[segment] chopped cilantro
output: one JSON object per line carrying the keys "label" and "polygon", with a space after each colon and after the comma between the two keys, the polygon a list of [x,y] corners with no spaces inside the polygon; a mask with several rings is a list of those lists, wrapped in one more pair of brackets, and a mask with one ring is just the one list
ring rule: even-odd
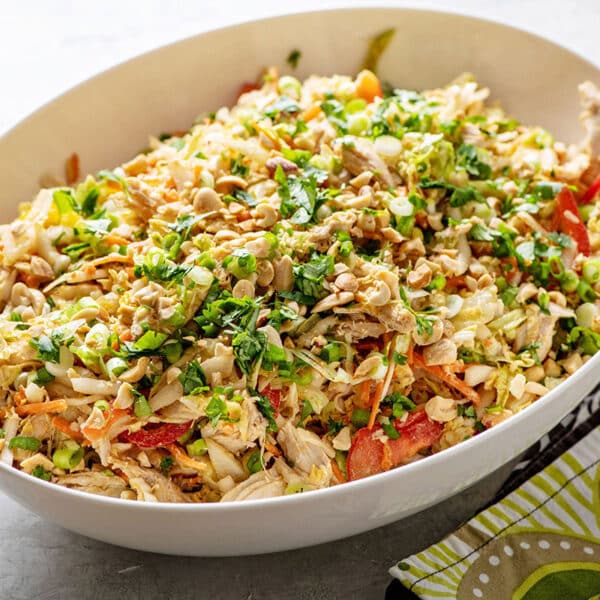
{"label": "chopped cilantro", "polygon": [[392,423],[385,423],[385,422],[381,424],[383,431],[388,438],[392,440],[399,439],[400,437],[400,432],[398,432]]}
{"label": "chopped cilantro", "polygon": [[300,106],[293,100],[285,96],[281,96],[278,100],[264,111],[264,115],[271,118],[276,118],[283,114],[289,115],[300,112]]}
{"label": "chopped cilantro", "polygon": [[492,169],[481,157],[482,151],[470,144],[462,144],[457,151],[458,165],[464,167],[468,174],[477,179],[489,179],[492,174]]}
{"label": "chopped cilantro", "polygon": [[36,465],[33,469],[32,471],[32,475],[37,478],[47,481],[50,481],[52,474],[51,472],[46,470],[45,468],[40,465]]}
{"label": "chopped cilantro", "polygon": [[334,257],[329,255],[319,255],[315,253],[309,262],[292,266],[295,278],[295,288],[302,294],[302,303],[309,305],[313,305],[327,293],[323,287],[323,282],[326,276],[331,275],[334,271]]}
{"label": "chopped cilantro", "polygon": [[208,389],[206,385],[206,377],[198,361],[199,360],[192,360],[187,366],[184,372],[181,373],[178,378],[183,387],[184,395],[190,395],[206,391]]}
{"label": "chopped cilantro", "polygon": [[424,189],[443,189],[450,193],[449,204],[453,207],[460,207],[472,201],[477,202],[484,202],[484,197],[474,188],[469,186],[465,187],[458,187],[443,181],[433,180],[429,179],[429,177],[423,177],[418,185]]}
{"label": "chopped cilantro", "polygon": [[34,452],[38,450],[41,444],[40,440],[38,438],[29,436],[15,436],[10,440],[9,444],[9,448],[12,449],[16,448],[28,451]]}
{"label": "chopped cilantro", "polygon": [[297,49],[293,49],[289,54],[286,60],[286,61],[290,66],[292,69],[296,69],[298,65],[299,61],[301,57],[301,52]]}
{"label": "chopped cilantro", "polygon": [[55,363],[59,363],[60,345],[63,337],[54,333],[49,337],[45,334],[37,338],[31,339],[29,343],[31,347],[37,350],[36,358],[45,361]]}
{"label": "chopped cilantro", "polygon": [[160,468],[163,474],[166,476],[173,465],[174,464],[174,460],[170,455],[166,455],[161,458],[160,464]]}

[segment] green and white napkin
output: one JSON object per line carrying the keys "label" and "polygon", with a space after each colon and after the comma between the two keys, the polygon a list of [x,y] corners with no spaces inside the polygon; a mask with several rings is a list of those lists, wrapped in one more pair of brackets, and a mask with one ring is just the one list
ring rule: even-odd
{"label": "green and white napkin", "polygon": [[600,427],[596,427],[561,456],[497,503],[491,506],[440,542],[398,563],[390,571],[403,585],[424,600],[452,599],[461,600],[586,600],[600,598]]}

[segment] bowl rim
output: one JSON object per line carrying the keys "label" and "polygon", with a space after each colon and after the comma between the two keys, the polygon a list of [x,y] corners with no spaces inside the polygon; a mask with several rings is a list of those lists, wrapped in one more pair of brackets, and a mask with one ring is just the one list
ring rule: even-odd
{"label": "bowl rim", "polygon": [[[321,498],[328,497],[332,500],[339,496],[370,487],[379,488],[389,480],[423,470],[423,465],[433,466],[460,459],[465,453],[469,453],[503,435],[512,424],[528,419],[545,408],[547,403],[557,401],[565,386],[587,378],[596,368],[600,368],[600,351],[573,374],[543,397],[510,418],[481,433],[445,450],[405,465],[361,479],[311,491],[307,493],[278,496],[269,498],[229,502],[199,503],[144,502],[110,497],[69,488],[37,478],[0,461],[0,470],[11,476],[22,479],[23,483],[41,486],[42,489],[99,504],[152,512],[163,512],[172,510],[186,512],[218,513],[236,510],[253,510],[282,505],[291,507],[308,502],[319,502]],[[324,14],[388,11],[464,19],[475,22],[482,22],[532,38],[536,41],[553,45],[576,58],[598,72],[600,78],[600,65],[583,56],[579,52],[523,27],[518,27],[502,20],[477,16],[464,11],[440,10],[433,8],[421,8],[412,4],[400,6],[379,0],[377,4],[327,8],[306,11],[286,10],[275,15],[248,20],[237,21],[186,36],[137,54],[100,71],[53,97],[5,131],[0,133],[0,144],[13,132],[23,127],[40,113],[80,88],[90,84],[116,70],[129,67],[133,63],[149,58],[166,50],[212,34],[223,33],[244,27],[249,27],[302,16],[315,16]]]}

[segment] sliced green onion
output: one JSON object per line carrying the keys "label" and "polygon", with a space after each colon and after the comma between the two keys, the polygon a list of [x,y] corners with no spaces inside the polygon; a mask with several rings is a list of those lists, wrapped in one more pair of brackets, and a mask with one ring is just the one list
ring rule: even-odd
{"label": "sliced green onion", "polygon": [[560,279],[560,284],[563,291],[568,292],[572,292],[577,291],[579,283],[579,278],[576,273],[572,270],[565,270]]}
{"label": "sliced green onion", "polygon": [[367,425],[370,417],[370,410],[358,408],[354,410],[351,416],[351,423],[357,427],[362,427]]}
{"label": "sliced green onion", "polygon": [[108,372],[113,374],[114,376],[118,376],[124,372],[129,369],[129,365],[124,359],[117,357],[113,357],[106,362],[106,368]]}
{"label": "sliced green onion", "polygon": [[107,401],[105,400],[99,400],[94,403],[94,408],[98,408],[99,410],[103,412],[107,411],[110,407]]}
{"label": "sliced green onion", "polygon": [[435,275],[432,279],[430,283],[427,287],[428,290],[440,290],[444,288],[446,284],[446,277],[440,273]]}
{"label": "sliced green onion", "polygon": [[84,449],[75,442],[71,440],[66,442],[64,446],[58,449],[53,453],[52,460],[55,466],[60,469],[69,470],[75,468],[81,461],[84,455]]}
{"label": "sliced green onion", "polygon": [[386,135],[377,137],[374,143],[375,149],[378,154],[384,158],[389,159],[394,159],[399,157],[403,151],[403,146],[401,141],[397,137]]}
{"label": "sliced green onion", "polygon": [[578,326],[587,328],[591,328],[597,313],[595,305],[591,303],[583,303],[575,310],[576,318]]}
{"label": "sliced green onion", "polygon": [[198,439],[191,443],[186,445],[186,449],[189,456],[199,456],[203,455],[207,453],[207,445],[205,439]]}
{"label": "sliced green onion", "polygon": [[360,135],[366,132],[370,126],[370,122],[366,115],[362,113],[358,113],[349,117],[348,122],[348,132],[352,135]]}
{"label": "sliced green onion", "polygon": [[320,358],[324,360],[329,363],[339,361],[341,356],[339,344],[335,343],[329,343],[321,350]]}
{"label": "sliced green onion", "polygon": [[148,416],[152,414],[152,410],[149,405],[147,399],[140,393],[138,392],[134,394],[134,413],[136,417],[141,418]]}
{"label": "sliced green onion", "polygon": [[594,284],[600,280],[600,260],[587,260],[583,265],[582,273],[585,280],[589,283]]}
{"label": "sliced green onion", "polygon": [[290,483],[286,488],[284,492],[285,495],[288,495],[300,493],[314,489],[309,484],[300,482]]}
{"label": "sliced green onion", "polygon": [[15,436],[10,440],[9,445],[9,449],[12,449],[16,448],[20,449],[34,452],[38,450],[41,444],[40,440],[34,437],[28,436]]}
{"label": "sliced green onion", "polygon": [[345,107],[345,111],[348,115],[363,111],[367,107],[367,103],[364,99],[360,98],[355,98],[346,103]]}
{"label": "sliced green onion", "polygon": [[295,100],[300,99],[301,93],[302,88],[300,82],[294,77],[285,75],[279,78],[277,86],[280,94],[287,96]]}
{"label": "sliced green onion", "polygon": [[590,284],[585,281],[579,281],[579,282],[576,288],[577,293],[581,299],[585,302],[594,302],[597,296]]}
{"label": "sliced green onion", "polygon": [[248,470],[251,474],[256,473],[263,469],[264,467],[260,450],[257,450],[251,454],[247,461],[246,465]]}
{"label": "sliced green onion", "polygon": [[183,352],[183,347],[181,343],[177,341],[173,343],[169,343],[163,347],[163,353],[168,362],[172,364],[176,362],[180,359]]}
{"label": "sliced green onion", "polygon": [[587,223],[589,219],[594,208],[594,204],[589,204],[585,205],[581,205],[578,207],[580,215],[582,219],[585,223]]}

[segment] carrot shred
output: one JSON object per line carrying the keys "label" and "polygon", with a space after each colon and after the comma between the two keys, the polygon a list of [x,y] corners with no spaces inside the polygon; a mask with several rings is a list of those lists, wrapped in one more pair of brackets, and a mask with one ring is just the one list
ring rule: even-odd
{"label": "carrot shred", "polygon": [[73,430],[69,421],[59,416],[54,416],[51,421],[54,428],[75,440],[79,441],[84,439],[80,431]]}
{"label": "carrot shred", "polygon": [[412,340],[412,338],[409,343],[409,346],[406,354],[407,356],[407,361],[408,365],[412,365],[414,361],[414,344]]}
{"label": "carrot shred", "polygon": [[383,97],[383,93],[381,85],[376,75],[372,71],[366,70],[362,70],[358,75],[356,79],[356,93],[358,97],[362,98],[368,102],[372,102],[377,97]]}
{"label": "carrot shred", "polygon": [[274,445],[268,442],[264,442],[264,447],[275,456],[277,457],[281,456],[281,453],[279,449]]}
{"label": "carrot shred", "polygon": [[426,365],[422,357],[419,353],[415,352],[413,361],[415,367],[423,369],[438,379],[444,382],[462,394],[465,398],[469,400],[477,407],[481,405],[481,399],[478,393],[448,369],[446,369],[439,365]]}
{"label": "carrot shred", "polygon": [[21,274],[21,279],[28,287],[35,288],[39,287],[40,283],[42,281],[40,277],[29,273]]}
{"label": "carrot shred", "polygon": [[331,459],[332,470],[334,475],[338,481],[339,483],[343,483],[347,481],[339,467],[335,459]]}
{"label": "carrot shred", "polygon": [[53,413],[64,411],[68,406],[66,400],[62,399],[55,400],[44,402],[38,402],[26,404],[16,407],[15,410],[19,416]]}
{"label": "carrot shred", "polygon": [[382,394],[384,387],[384,380],[377,382],[374,394],[373,395],[371,403],[371,410],[369,419],[367,427],[370,429],[373,427],[379,408],[382,398]]}
{"label": "carrot shred", "polygon": [[104,436],[108,431],[113,424],[121,417],[129,414],[128,410],[117,409],[113,409],[112,413],[108,419],[103,427],[98,429],[97,428],[87,427],[82,429],[83,435],[89,440],[93,442],[98,440]]}
{"label": "carrot shred", "polygon": [[130,241],[116,234],[112,233],[109,233],[104,239],[105,242],[110,245],[125,245],[129,244]]}
{"label": "carrot shred", "polygon": [[165,447],[171,454],[175,460],[177,460],[182,466],[190,468],[200,472],[206,471],[206,465],[195,460],[187,455],[178,445],[174,444],[170,444]]}
{"label": "carrot shred", "polygon": [[300,114],[300,117],[303,121],[308,122],[317,117],[321,111],[321,107],[316,104],[311,106],[305,110]]}
{"label": "carrot shred", "polygon": [[359,383],[358,398],[358,402],[354,402],[361,408],[367,408],[370,404],[370,398],[371,380],[365,380]]}

